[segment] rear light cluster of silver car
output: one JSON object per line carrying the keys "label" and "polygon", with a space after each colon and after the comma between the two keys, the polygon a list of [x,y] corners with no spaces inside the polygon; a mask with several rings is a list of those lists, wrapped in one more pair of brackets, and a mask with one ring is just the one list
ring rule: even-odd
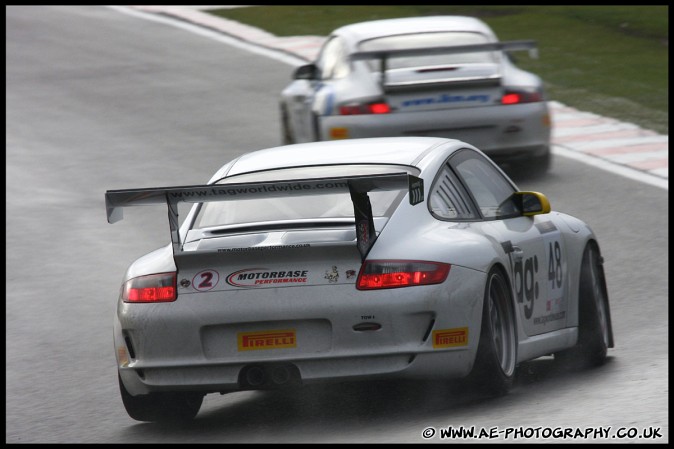
{"label": "rear light cluster of silver car", "polygon": [[528,89],[526,88],[507,88],[501,98],[501,104],[506,105],[528,103],[545,101],[541,91],[535,88]]}
{"label": "rear light cluster of silver car", "polygon": [[385,114],[390,113],[391,110],[389,105],[385,102],[370,102],[372,103],[361,104],[353,103],[340,106],[339,109],[340,115],[349,115],[372,114]]}
{"label": "rear light cluster of silver car", "polygon": [[[358,290],[386,289],[443,283],[448,275],[451,265],[437,262],[400,260],[375,260],[363,262],[356,284]],[[177,272],[169,272],[142,276],[131,279],[124,284],[122,290],[122,298],[125,303],[148,303],[171,302],[177,300]]]}
{"label": "rear light cluster of silver car", "polygon": [[177,296],[177,272],[170,272],[137,277],[129,280],[123,285],[122,294],[122,298],[124,302],[143,303],[171,302],[176,300]]}
{"label": "rear light cluster of silver car", "polygon": [[357,290],[383,289],[425,285],[437,284],[444,282],[448,275],[451,265],[437,262],[421,261],[395,260],[373,260],[364,262],[361,268],[356,284]]}

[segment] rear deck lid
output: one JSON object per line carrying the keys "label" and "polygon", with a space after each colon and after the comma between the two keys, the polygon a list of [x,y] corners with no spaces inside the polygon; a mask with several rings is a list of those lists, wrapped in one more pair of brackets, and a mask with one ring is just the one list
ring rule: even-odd
{"label": "rear deck lid", "polygon": [[380,84],[386,100],[392,109],[403,111],[420,111],[484,106],[500,101],[503,71],[502,67],[503,51],[535,50],[535,43],[531,41],[491,42],[489,37],[475,32],[429,32],[389,36],[360,42],[359,51],[351,55],[352,61],[364,61],[371,74]]}

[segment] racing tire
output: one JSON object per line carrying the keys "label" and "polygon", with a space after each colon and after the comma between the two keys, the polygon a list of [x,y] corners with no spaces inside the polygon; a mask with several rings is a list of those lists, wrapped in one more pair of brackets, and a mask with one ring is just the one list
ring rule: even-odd
{"label": "racing tire", "polygon": [[508,393],[514,384],[517,362],[517,337],[515,315],[509,286],[500,269],[491,269],[486,284],[483,304],[481,329],[475,362],[468,379],[472,387],[484,391],[493,396],[500,396]]}
{"label": "racing tire", "polygon": [[578,339],[576,345],[572,348],[555,353],[555,360],[572,368],[587,368],[601,365],[606,361],[608,347],[612,347],[612,341],[610,315],[606,285],[599,249],[594,243],[589,243],[584,250],[579,283],[579,314]]}
{"label": "racing tire", "polygon": [[295,140],[292,129],[290,124],[289,115],[285,106],[281,106],[281,117],[282,139],[282,144],[285,145],[294,144]]}
{"label": "racing tire", "polygon": [[178,423],[191,421],[197,414],[202,404],[203,400],[204,394],[200,393],[184,392],[163,392],[151,393],[147,395],[133,396],[128,393],[118,373],[119,387],[123,404],[128,415],[134,420],[147,422],[170,423]]}
{"label": "racing tire", "polygon": [[505,161],[508,165],[508,170],[512,175],[520,177],[535,178],[545,176],[552,166],[552,154],[549,149],[544,154],[540,155],[531,155],[525,159],[513,161],[508,164],[507,160]]}
{"label": "racing tire", "polygon": [[539,175],[543,175],[551,169],[552,163],[552,154],[549,150],[543,155],[537,156],[533,156],[529,164],[529,169],[535,174]]}

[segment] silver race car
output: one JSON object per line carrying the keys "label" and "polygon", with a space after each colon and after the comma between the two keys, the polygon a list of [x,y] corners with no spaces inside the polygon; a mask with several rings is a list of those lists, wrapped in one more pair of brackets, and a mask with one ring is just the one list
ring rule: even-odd
{"label": "silver race car", "polygon": [[[247,153],[221,167],[206,185],[106,191],[108,222],[120,221],[125,206],[166,205],[171,243],[132,262],[123,278],[114,325],[114,341],[122,400],[130,417],[142,421],[168,421],[195,417],[205,394],[387,376],[432,379],[462,379],[492,394],[504,394],[512,385],[518,363],[547,355],[588,365],[602,363],[614,341],[599,243],[590,228],[578,218],[552,211],[544,194],[520,191],[497,165],[476,148],[459,140],[425,137],[355,139],[290,145]],[[193,203],[179,225],[178,204]]]}
{"label": "silver race car", "polygon": [[532,41],[500,42],[488,25],[476,18],[460,16],[435,16],[379,20],[348,25],[331,32],[314,63],[296,68],[292,82],[281,92],[280,109],[284,144],[353,138],[397,136],[427,136],[459,139],[475,145],[498,163],[506,162],[539,173],[545,172],[550,166],[551,122],[541,78],[518,68],[512,63],[511,52],[526,50],[536,57],[536,44]]}

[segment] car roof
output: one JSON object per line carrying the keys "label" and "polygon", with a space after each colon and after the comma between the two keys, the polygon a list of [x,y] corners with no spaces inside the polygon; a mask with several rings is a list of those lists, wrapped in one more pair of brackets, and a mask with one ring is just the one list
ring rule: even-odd
{"label": "car roof", "polygon": [[413,166],[431,149],[446,143],[462,143],[456,140],[431,137],[384,137],[380,138],[354,139],[305,143],[283,146],[260,150],[245,154],[228,166],[224,166],[214,178],[258,171],[290,167],[322,165],[358,164],[406,165]]}
{"label": "car roof", "polygon": [[496,40],[496,36],[488,25],[477,18],[465,16],[426,16],[424,17],[414,17],[374,20],[346,25],[333,31],[332,35],[339,35],[355,43],[365,40],[392,35],[426,32],[449,31],[457,30],[458,31],[477,32],[491,36]]}

